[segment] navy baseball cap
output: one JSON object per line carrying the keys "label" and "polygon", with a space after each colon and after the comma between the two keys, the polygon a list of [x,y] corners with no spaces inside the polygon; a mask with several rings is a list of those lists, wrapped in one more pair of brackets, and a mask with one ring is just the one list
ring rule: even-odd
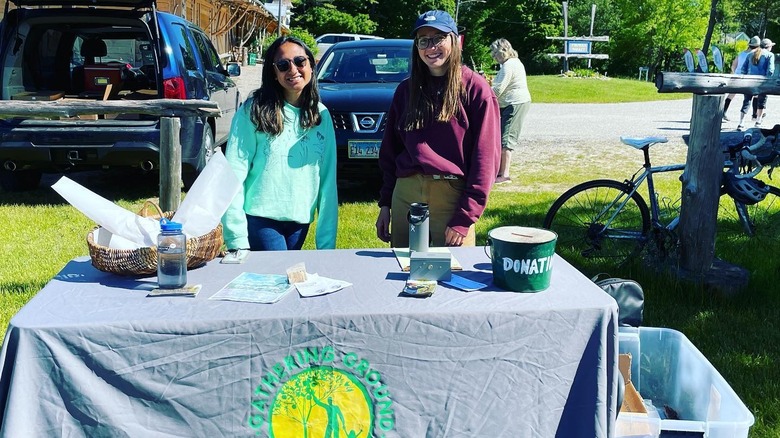
{"label": "navy baseball cap", "polygon": [[444,32],[458,34],[457,26],[455,21],[447,12],[439,10],[431,10],[420,15],[416,21],[412,34],[413,37],[419,29],[423,27],[431,27]]}

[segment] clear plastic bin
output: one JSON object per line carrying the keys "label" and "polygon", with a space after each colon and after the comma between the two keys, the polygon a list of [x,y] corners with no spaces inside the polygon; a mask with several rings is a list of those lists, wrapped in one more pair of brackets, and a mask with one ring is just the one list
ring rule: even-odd
{"label": "clear plastic bin", "polygon": [[[754,417],[733,390],[713,366],[683,334],[673,329],[651,327],[620,328],[619,353],[632,353],[632,382],[647,404],[650,400],[660,418],[660,438],[684,437],[729,438],[747,438],[749,429],[754,424]],[[668,419],[663,406],[671,407],[679,416],[679,420]]]}
{"label": "clear plastic bin", "polygon": [[645,406],[648,412],[644,414],[628,412],[620,412],[617,419],[615,438],[658,438],[660,433],[660,418],[650,402],[645,400]]}

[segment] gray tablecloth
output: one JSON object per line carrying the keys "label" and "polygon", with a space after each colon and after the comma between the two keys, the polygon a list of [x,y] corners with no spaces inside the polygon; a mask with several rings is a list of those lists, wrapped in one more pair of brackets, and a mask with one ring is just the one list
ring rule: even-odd
{"label": "gray tablecloth", "polygon": [[[440,285],[432,297],[423,299],[398,296],[406,279],[390,249],[252,253],[244,265],[224,265],[215,261],[189,272],[189,284],[203,284],[196,298],[145,296],[155,285],[155,278],[124,278],[95,270],[87,257],[74,259],[11,320],[2,349],[0,392],[3,437],[89,436],[132,437],[302,436],[319,437],[611,437],[616,413],[616,302],[556,255],[550,289],[534,294],[505,292],[493,286],[477,292],[465,292]],[[297,262],[305,262],[308,272],[352,282],[353,286],[323,297],[302,298],[295,291],[273,305],[212,300],[208,298],[242,272],[282,274]],[[456,248],[452,252],[464,268],[463,276],[490,283],[490,264],[481,248]]]}

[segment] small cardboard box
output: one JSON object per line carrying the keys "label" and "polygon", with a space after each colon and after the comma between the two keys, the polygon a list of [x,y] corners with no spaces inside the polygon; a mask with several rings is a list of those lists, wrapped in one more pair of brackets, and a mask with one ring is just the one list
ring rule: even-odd
{"label": "small cardboard box", "polygon": [[12,100],[37,101],[52,101],[60,99],[64,96],[64,92],[60,91],[46,90],[41,90],[37,91],[27,91],[15,94],[12,96]]}
{"label": "small cardboard box", "polygon": [[443,280],[447,281],[451,280],[451,254],[448,252],[422,252],[412,251],[410,259],[410,280],[434,280],[438,281]]}
{"label": "small cardboard box", "polygon": [[660,420],[656,412],[648,412],[641,396],[633,384],[632,380],[631,371],[632,356],[629,352],[618,355],[618,362],[619,370],[623,377],[625,382],[625,389],[623,401],[617,420],[615,438],[657,438],[660,433]]}

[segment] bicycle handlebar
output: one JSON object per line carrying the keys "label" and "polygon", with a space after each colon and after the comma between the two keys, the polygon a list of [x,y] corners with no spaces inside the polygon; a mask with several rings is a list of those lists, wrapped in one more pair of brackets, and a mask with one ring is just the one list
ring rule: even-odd
{"label": "bicycle handlebar", "polygon": [[[739,179],[751,178],[754,177],[760,173],[764,166],[754,152],[762,148],[767,141],[769,137],[764,136],[758,141],[755,144],[751,145],[752,139],[752,133],[747,133],[743,136],[743,140],[739,156],[743,160],[754,167],[749,173],[743,173],[735,172],[735,177]],[[776,157],[778,153],[773,147],[772,155]]]}

